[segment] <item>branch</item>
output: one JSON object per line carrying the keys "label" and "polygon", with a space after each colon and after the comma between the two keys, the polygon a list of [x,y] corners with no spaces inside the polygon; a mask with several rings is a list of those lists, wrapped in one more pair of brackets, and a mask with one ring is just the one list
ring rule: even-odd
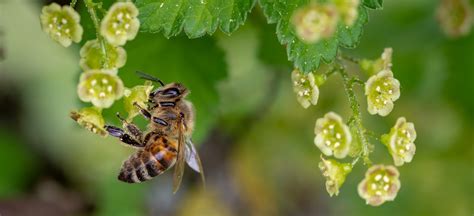
{"label": "branch", "polygon": [[100,45],[102,53],[102,65],[104,68],[108,68],[108,59],[105,42],[103,37],[101,36],[100,31],[100,24],[99,26],[100,20],[97,15],[95,8],[94,9],[95,3],[91,0],[84,0],[84,2],[89,13],[93,22],[94,26],[96,30],[96,36]]}

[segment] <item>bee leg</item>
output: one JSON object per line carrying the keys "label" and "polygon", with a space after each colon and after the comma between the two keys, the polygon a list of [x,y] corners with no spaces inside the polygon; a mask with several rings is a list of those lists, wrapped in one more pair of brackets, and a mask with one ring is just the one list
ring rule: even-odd
{"label": "bee leg", "polygon": [[106,125],[104,128],[110,135],[119,138],[123,143],[136,147],[144,147],[144,144],[136,140],[122,129],[114,126]]}
{"label": "bee leg", "polygon": [[116,115],[120,120],[121,121],[123,126],[121,127],[125,128],[128,133],[133,136],[134,139],[140,141],[138,142],[143,142],[143,138],[142,132],[135,124],[127,122],[124,118],[123,119],[117,111]]}
{"label": "bee leg", "polygon": [[134,101],[133,105],[138,108],[141,114],[148,120],[152,119],[151,118],[151,116],[150,112],[143,108],[135,102]]}

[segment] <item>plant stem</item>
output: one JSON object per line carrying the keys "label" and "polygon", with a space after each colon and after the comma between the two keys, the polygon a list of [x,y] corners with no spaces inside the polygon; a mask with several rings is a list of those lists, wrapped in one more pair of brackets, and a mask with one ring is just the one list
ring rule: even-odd
{"label": "plant stem", "polygon": [[94,9],[95,3],[91,0],[84,0],[84,2],[94,24],[96,32],[96,36],[101,48],[102,54],[102,64],[103,68],[108,68],[108,58],[106,49],[106,45],[104,39],[100,34],[100,24],[99,26],[100,21],[97,15],[95,8]]}
{"label": "plant stem", "polygon": [[351,121],[356,129],[357,137],[362,146],[362,149],[358,157],[353,161],[352,165],[355,165],[358,161],[360,157],[364,157],[364,164],[370,165],[371,163],[369,157],[370,150],[369,143],[367,138],[365,129],[362,124],[362,119],[360,110],[360,106],[355,95],[353,88],[353,83],[355,79],[351,79],[343,66],[339,71],[343,79],[343,83],[346,94],[349,100],[350,105],[352,112],[352,118],[351,116],[352,121]]}

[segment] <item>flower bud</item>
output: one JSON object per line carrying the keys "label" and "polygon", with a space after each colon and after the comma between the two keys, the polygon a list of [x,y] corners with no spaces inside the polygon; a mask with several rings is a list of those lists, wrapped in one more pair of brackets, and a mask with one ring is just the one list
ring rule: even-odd
{"label": "flower bud", "polygon": [[86,42],[80,51],[80,65],[83,70],[100,69],[117,69],[124,66],[127,58],[126,52],[123,48],[118,46],[116,47],[106,43],[105,47],[107,54],[107,58],[105,64],[101,61],[104,61],[102,53],[102,49],[97,39],[91,40]]}
{"label": "flower bud", "polygon": [[348,26],[352,26],[355,22],[357,18],[358,14],[358,9],[360,2],[359,0],[333,0],[334,3],[338,10],[344,24]]}
{"label": "flower bud", "polygon": [[453,38],[463,36],[469,34],[471,28],[473,24],[473,10],[468,0],[441,0],[437,10],[437,17],[441,27],[445,34]]}

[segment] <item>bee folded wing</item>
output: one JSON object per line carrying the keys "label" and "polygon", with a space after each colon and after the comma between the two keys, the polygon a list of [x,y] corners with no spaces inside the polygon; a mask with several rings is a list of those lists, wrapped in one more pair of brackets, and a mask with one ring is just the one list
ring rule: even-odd
{"label": "bee folded wing", "polygon": [[201,173],[202,169],[201,164],[198,153],[197,152],[191,140],[187,140],[186,142],[185,151],[186,149],[185,155],[186,161],[189,166],[194,170],[199,173]]}

